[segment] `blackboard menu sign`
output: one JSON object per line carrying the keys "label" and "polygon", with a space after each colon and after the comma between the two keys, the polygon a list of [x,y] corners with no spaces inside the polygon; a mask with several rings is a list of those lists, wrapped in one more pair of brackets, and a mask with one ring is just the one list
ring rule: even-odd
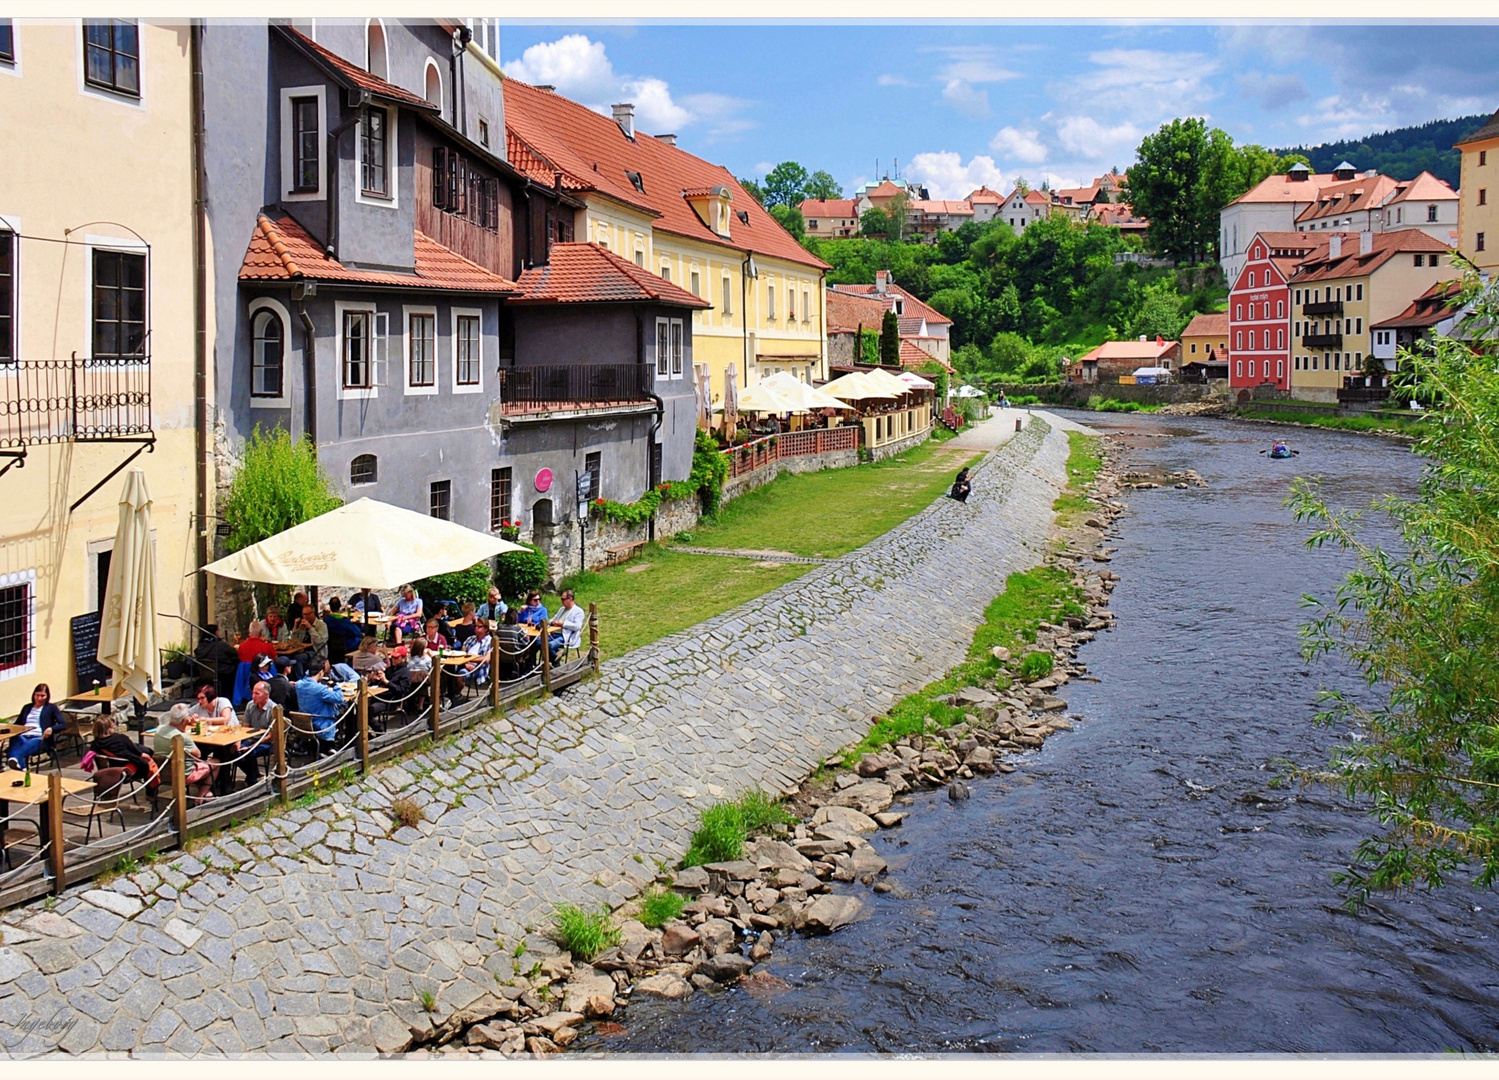
{"label": "blackboard menu sign", "polygon": [[97,611],[72,618],[70,622],[77,692],[87,692],[93,689],[96,679],[101,686],[109,686],[113,676],[111,669],[97,661],[97,654],[101,624],[101,613]]}

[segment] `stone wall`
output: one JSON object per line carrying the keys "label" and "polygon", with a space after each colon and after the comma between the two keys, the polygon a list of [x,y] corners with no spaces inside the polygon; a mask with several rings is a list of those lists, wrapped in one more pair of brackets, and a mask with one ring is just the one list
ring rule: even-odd
{"label": "stone wall", "polygon": [[730,479],[725,483],[722,502],[726,503],[744,493],[769,483],[783,472],[799,473],[819,471],[826,469],[851,467],[858,464],[857,448],[778,459],[751,471]]}
{"label": "stone wall", "polygon": [[1161,385],[1097,384],[1076,384],[1046,383],[1042,384],[1000,384],[993,389],[1003,391],[1008,397],[1029,396],[1039,397],[1043,403],[1069,407],[1084,407],[1091,396],[1097,394],[1107,399],[1137,402],[1141,404],[1172,404],[1202,400],[1212,396],[1214,387],[1210,385],[1187,383],[1172,383]]}
{"label": "stone wall", "polygon": [[893,441],[880,446],[869,448],[869,453],[871,460],[878,461],[893,457],[925,442],[931,436],[931,428],[929,427],[904,438]]}

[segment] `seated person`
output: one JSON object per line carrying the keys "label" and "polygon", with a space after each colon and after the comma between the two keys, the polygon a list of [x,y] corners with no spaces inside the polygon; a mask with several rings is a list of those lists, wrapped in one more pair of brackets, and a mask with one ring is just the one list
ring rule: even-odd
{"label": "seated person", "polygon": [[409,584],[402,586],[399,599],[394,607],[394,635],[397,643],[401,642],[404,634],[420,632],[424,620],[423,601],[417,597],[413,586]]}
{"label": "seated person", "polygon": [[[95,798],[105,799],[114,797],[126,779],[148,780],[154,770],[153,764],[136,741],[118,730],[116,712],[121,710],[113,710],[95,719],[92,726],[93,738],[89,748],[96,756],[94,774]],[[128,699],[119,699],[116,704],[123,704],[129,709]]]}
{"label": "seated person", "polygon": [[539,592],[533,590],[527,594],[526,602],[521,608],[518,614],[519,623],[533,626],[539,629],[544,629],[549,619],[549,613],[546,607],[542,604]]}
{"label": "seated person", "polygon": [[169,770],[173,752],[173,741],[179,739],[183,742],[185,770],[184,780],[190,800],[204,801],[213,797],[210,787],[214,772],[213,766],[202,758],[201,752],[187,733],[188,727],[194,722],[187,703],[179,702],[172,706],[163,722],[159,724],[153,736],[152,753]]}
{"label": "seated person", "polygon": [[462,607],[462,615],[459,621],[450,624],[448,635],[450,641],[454,647],[463,648],[475,632],[477,618],[475,605],[471,602],[463,602]]}
{"label": "seated person", "polygon": [[286,644],[289,640],[290,629],[283,620],[278,608],[270,605],[267,609],[263,625],[264,637],[273,644]]}
{"label": "seated person", "polygon": [[378,594],[367,588],[362,588],[358,594],[351,598],[353,610],[369,615],[377,615],[382,613],[382,605]]}
{"label": "seated person", "polygon": [[328,685],[331,678],[331,666],[325,661],[315,677],[311,672],[295,684],[295,691],[300,711],[312,716],[312,728],[323,750],[336,739],[338,720],[345,707],[343,694],[336,686]]}
{"label": "seated person", "polygon": [[290,657],[279,659],[274,666],[273,673],[268,677],[261,676],[267,684],[269,696],[274,703],[282,707],[283,711],[301,711],[296,709],[296,701],[293,688],[295,664]]}
{"label": "seated person", "polygon": [[566,649],[581,649],[582,631],[586,625],[587,617],[583,609],[576,604],[573,590],[567,589],[561,593],[562,607],[557,616],[550,621],[550,625],[560,628],[560,632],[552,634],[549,639],[549,645],[554,663]]}
{"label": "seated person", "polygon": [[210,624],[204,628],[204,633],[193,653],[200,666],[195,675],[218,685],[232,688],[238,673],[240,658],[237,650],[227,642],[218,637],[217,625]]}
{"label": "seated person", "polygon": [[488,590],[486,601],[477,608],[476,615],[486,619],[493,625],[498,623],[507,610],[507,606],[501,598],[498,587],[491,586]]}
{"label": "seated person", "polygon": [[416,680],[423,678],[430,674],[433,662],[432,658],[428,651],[428,639],[420,636],[412,640],[409,647],[409,657],[407,661],[408,674],[411,679]]}
{"label": "seated person", "polygon": [[375,635],[371,634],[363,638],[359,647],[350,659],[350,665],[357,675],[364,677],[374,684],[385,684],[386,659],[381,655]]}
{"label": "seated person", "polygon": [[49,746],[56,734],[64,730],[65,721],[60,710],[50,700],[50,687],[45,683],[40,683],[34,688],[30,704],[22,710],[14,723],[25,728],[23,733],[12,738],[7,751],[9,767],[17,771],[24,771],[28,758],[40,752],[45,746]]}
{"label": "seated person", "polygon": [[332,664],[345,664],[349,652],[357,648],[363,636],[361,628],[353,624],[344,614],[341,600],[336,596],[329,601],[329,611],[323,618],[327,631],[327,659]]}
{"label": "seated person", "polygon": [[519,625],[517,610],[512,608],[504,614],[502,624],[494,633],[499,647],[502,676],[517,677],[529,671],[535,664],[537,653],[532,647],[536,642]]}
{"label": "seated person", "polygon": [[431,650],[440,650],[448,648],[450,643],[449,639],[441,632],[438,619],[434,617],[426,620],[424,635],[426,642],[426,649]]}
{"label": "seated person", "polygon": [[197,703],[189,709],[189,716],[194,721],[200,720],[222,725],[234,725],[238,720],[232,704],[228,699],[218,696],[215,686],[211,683],[204,683],[199,686],[197,693]]}
{"label": "seated person", "polygon": [[[251,737],[232,744],[216,748],[213,755],[220,763],[216,785],[217,794],[227,794],[233,787],[233,767],[227,764],[232,761],[244,771],[247,784],[252,785],[259,781],[259,758],[268,755],[271,750],[270,741]],[[255,682],[251,692],[251,699],[245,708],[244,726],[255,732],[267,731],[271,727],[273,703],[267,682],[263,679]]]}
{"label": "seated person", "polygon": [[[384,673],[387,694],[370,697],[368,706],[371,717],[381,717],[407,710],[418,698],[411,693],[418,683],[424,676],[411,670],[407,646],[399,645],[390,651]],[[383,730],[383,722],[376,727]]]}
{"label": "seated person", "polygon": [[489,662],[494,640],[491,636],[486,620],[476,619],[473,634],[464,642],[463,651],[472,658],[446,672],[450,701],[459,698],[463,684],[477,685],[488,678],[490,669]]}
{"label": "seated person", "polygon": [[289,634],[290,641],[307,645],[308,649],[300,658],[317,667],[327,657],[328,641],[328,631],[326,623],[314,615],[310,606],[302,608],[302,612]]}
{"label": "seated person", "polygon": [[268,654],[274,657],[275,653],[274,646],[265,635],[263,622],[255,620],[250,623],[247,634],[246,639],[237,646],[237,653],[241,662],[253,664],[257,656]]}

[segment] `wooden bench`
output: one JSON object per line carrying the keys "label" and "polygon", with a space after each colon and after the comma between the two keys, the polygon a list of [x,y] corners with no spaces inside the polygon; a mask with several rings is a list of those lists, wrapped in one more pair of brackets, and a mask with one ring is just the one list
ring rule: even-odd
{"label": "wooden bench", "polygon": [[606,548],[607,560],[606,565],[616,565],[632,559],[648,542],[642,539]]}

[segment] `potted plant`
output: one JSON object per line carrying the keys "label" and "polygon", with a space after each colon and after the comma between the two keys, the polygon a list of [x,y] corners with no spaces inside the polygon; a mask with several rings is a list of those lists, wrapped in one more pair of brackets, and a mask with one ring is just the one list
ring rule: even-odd
{"label": "potted plant", "polygon": [[162,674],[164,679],[175,681],[183,678],[186,674],[190,655],[187,650],[179,646],[164,648],[161,653],[162,659]]}
{"label": "potted plant", "polygon": [[502,520],[500,524],[499,533],[502,539],[511,542],[518,542],[520,535],[520,521]]}

